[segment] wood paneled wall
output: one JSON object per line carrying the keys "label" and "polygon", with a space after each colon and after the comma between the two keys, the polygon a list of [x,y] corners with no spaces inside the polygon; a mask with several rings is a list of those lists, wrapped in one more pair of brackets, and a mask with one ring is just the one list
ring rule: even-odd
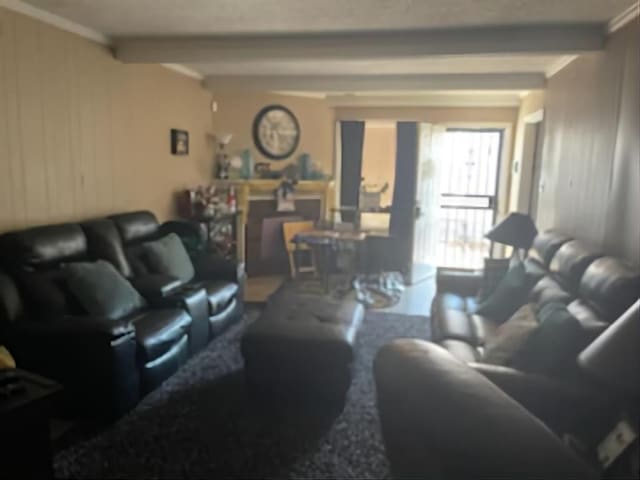
{"label": "wood paneled wall", "polygon": [[583,55],[549,80],[545,96],[545,136],[542,161],[542,179],[544,191],[540,192],[538,218],[541,228],[555,226],[610,254],[621,256],[636,264],[640,264],[640,224],[638,220],[640,203],[640,159],[639,136],[640,128],[639,65],[640,25],[637,19],[609,38],[605,52]]}
{"label": "wood paneled wall", "polygon": [[[29,225],[76,220],[125,210],[151,209],[162,219],[169,217],[173,210],[173,192],[211,179],[213,143],[208,136],[212,131],[211,94],[200,86],[199,82],[159,66],[147,65],[125,65],[115,60],[107,48],[0,7],[0,232]],[[190,135],[190,154],[186,156],[171,156],[169,136],[171,127],[188,130]]]}

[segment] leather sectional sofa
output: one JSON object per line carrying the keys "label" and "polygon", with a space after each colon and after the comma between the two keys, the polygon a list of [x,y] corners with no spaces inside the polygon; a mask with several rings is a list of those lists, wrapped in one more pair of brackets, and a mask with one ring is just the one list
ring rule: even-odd
{"label": "leather sectional sofa", "polygon": [[[398,340],[384,347],[377,356],[375,370],[379,409],[388,457],[397,476],[439,478],[504,477],[515,478],[525,474],[537,478],[596,478],[598,473],[559,439],[564,434],[573,434],[588,444],[603,438],[617,420],[620,410],[631,400],[608,389],[578,366],[577,353],[570,369],[557,369],[548,374],[519,370],[510,366],[500,366],[482,362],[486,345],[496,334],[499,324],[496,320],[475,314],[476,296],[483,278],[480,274],[443,271],[438,274],[438,291],[431,311],[432,341]],[[586,344],[603,337],[608,327],[625,315],[638,315],[637,302],[640,295],[640,271],[620,260],[591,251],[580,242],[558,232],[550,231],[537,235],[525,265],[530,287],[527,301],[539,308],[551,302],[561,302],[578,321]]]}
{"label": "leather sectional sofa", "polygon": [[[184,362],[243,314],[242,302],[243,266],[203,252],[192,259],[196,272],[194,279],[186,283],[172,277],[147,273],[135,267],[136,255],[142,242],[160,238],[174,229],[176,221],[160,225],[151,212],[133,212],[76,224],[49,225],[3,234],[0,239],[0,343],[7,345],[21,367],[54,379],[63,384],[65,395],[64,405],[71,414],[116,417],[130,409],[146,394],[175,372]],[[65,289],[62,267],[66,262],[107,260],[146,298],[146,306],[122,318],[110,319],[90,316]],[[183,224],[179,224],[181,230],[190,230]]]}

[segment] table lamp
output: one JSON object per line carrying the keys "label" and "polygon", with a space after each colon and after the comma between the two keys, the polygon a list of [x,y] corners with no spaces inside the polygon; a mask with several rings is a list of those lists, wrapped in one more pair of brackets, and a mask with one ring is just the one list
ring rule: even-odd
{"label": "table lamp", "polygon": [[496,225],[488,232],[484,236],[492,241],[514,247],[513,256],[518,256],[521,249],[525,250],[525,256],[533,241],[538,232],[533,221],[529,215],[513,212]]}

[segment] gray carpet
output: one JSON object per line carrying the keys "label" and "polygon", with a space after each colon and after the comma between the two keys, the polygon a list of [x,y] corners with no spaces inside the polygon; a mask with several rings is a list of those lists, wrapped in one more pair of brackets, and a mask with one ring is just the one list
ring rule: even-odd
{"label": "gray carpet", "polygon": [[256,478],[389,478],[389,467],[384,452],[376,408],[372,364],[377,350],[392,339],[400,337],[428,338],[428,319],[424,317],[368,312],[357,339],[353,381],[344,411],[338,416],[319,411],[300,410],[277,413],[250,399],[245,389],[239,343],[243,325],[235,326],[197,355],[175,375],[142,401],[138,407],[101,434],[58,453],[54,460],[56,476],[66,478],[219,478],[227,477]]}

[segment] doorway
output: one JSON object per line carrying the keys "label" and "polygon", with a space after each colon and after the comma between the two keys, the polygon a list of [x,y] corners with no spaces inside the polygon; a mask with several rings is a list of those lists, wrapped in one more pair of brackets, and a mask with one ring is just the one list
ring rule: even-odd
{"label": "doorway", "polygon": [[481,268],[485,257],[490,256],[491,243],[483,236],[493,225],[496,217],[500,167],[504,138],[504,130],[497,128],[447,128],[443,137],[443,148],[438,174],[439,190],[438,234],[435,249],[436,266],[441,267],[463,269],[474,269]]}

